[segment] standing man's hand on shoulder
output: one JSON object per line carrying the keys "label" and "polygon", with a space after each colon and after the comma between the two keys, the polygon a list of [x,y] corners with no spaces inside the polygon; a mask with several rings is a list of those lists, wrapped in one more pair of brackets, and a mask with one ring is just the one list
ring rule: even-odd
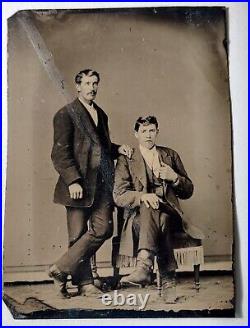
{"label": "standing man's hand on shoulder", "polygon": [[69,187],[70,198],[77,199],[82,199],[83,197],[83,190],[82,186],[78,183],[74,183],[69,186]]}
{"label": "standing man's hand on shoulder", "polygon": [[133,153],[133,148],[128,145],[122,144],[124,145],[121,145],[118,149],[118,153],[126,156],[130,159]]}

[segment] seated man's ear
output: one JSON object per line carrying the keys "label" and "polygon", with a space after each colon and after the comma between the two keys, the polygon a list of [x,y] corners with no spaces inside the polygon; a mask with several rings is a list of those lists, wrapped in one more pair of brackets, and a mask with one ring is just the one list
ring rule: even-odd
{"label": "seated man's ear", "polygon": [[136,131],[135,130],[134,134],[137,139],[138,137],[138,132]]}

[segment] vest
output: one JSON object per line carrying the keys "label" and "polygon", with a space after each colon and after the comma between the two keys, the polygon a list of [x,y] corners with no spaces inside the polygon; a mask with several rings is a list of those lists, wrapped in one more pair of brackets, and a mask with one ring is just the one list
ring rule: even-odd
{"label": "vest", "polygon": [[101,145],[101,158],[100,165],[98,169],[97,179],[97,183],[102,183],[103,178],[105,182],[104,186],[111,192],[112,195],[113,187],[114,169],[111,164],[112,161],[109,146],[109,142],[110,142],[107,138],[99,111],[97,111],[98,122],[97,125],[95,123],[92,117],[88,111],[89,110],[86,110],[87,114],[89,117],[90,121],[94,128],[99,138]]}
{"label": "vest", "polygon": [[147,178],[147,182],[148,188],[147,192],[152,193],[154,193],[159,197],[163,199],[164,198],[164,194],[163,183],[162,179],[156,177],[152,171],[146,163],[145,163]]}

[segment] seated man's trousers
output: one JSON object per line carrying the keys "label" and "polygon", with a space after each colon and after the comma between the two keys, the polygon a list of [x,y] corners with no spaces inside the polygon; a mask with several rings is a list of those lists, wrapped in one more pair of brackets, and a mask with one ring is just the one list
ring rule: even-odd
{"label": "seated man's trousers", "polygon": [[144,204],[141,204],[139,214],[134,218],[133,225],[134,238],[137,242],[137,246],[138,252],[143,249],[153,252],[157,257],[159,269],[162,275],[164,275],[168,272],[176,270],[177,266],[176,261],[174,255],[172,237],[174,232],[181,229],[181,223],[180,218],[171,216],[164,211],[164,204],[160,203],[159,209],[155,210],[151,208],[147,208]]}

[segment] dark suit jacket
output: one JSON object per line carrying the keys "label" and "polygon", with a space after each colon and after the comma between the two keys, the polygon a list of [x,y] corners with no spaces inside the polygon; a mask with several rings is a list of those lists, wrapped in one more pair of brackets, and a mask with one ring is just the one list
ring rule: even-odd
{"label": "dark suit jacket", "polygon": [[[147,192],[147,180],[145,163],[139,149],[136,149],[130,159],[127,158],[121,155],[118,159],[115,174],[115,180],[113,196],[117,206],[125,208],[124,213],[124,218],[125,220],[121,237],[120,250],[119,254],[131,257],[134,257],[133,250],[132,221],[138,212],[141,195]],[[166,164],[170,165],[178,175],[179,183],[175,188],[170,184],[165,184],[165,193],[168,205],[173,214],[178,215],[182,220],[183,224],[183,228],[191,237],[200,239],[203,235],[199,229],[190,224],[189,220],[184,214],[180,206],[178,199],[186,199],[192,196],[193,192],[193,185],[185,170],[181,160],[177,152],[169,148],[156,146],[156,148],[159,154],[160,160]]]}
{"label": "dark suit jacket", "polygon": [[[77,98],[72,103],[67,105],[58,111],[54,117],[54,142],[51,157],[55,168],[59,174],[59,178],[55,189],[54,198],[54,202],[62,204],[66,206],[83,207],[89,207],[93,204],[98,173],[100,169],[112,196],[114,169],[113,161],[118,155],[118,145],[111,143],[109,134],[108,123],[108,117],[101,108],[94,104],[98,114],[98,123],[101,127],[102,135],[99,137],[93,121],[87,110]],[[76,200],[70,198],[68,186],[75,182],[79,182],[83,188],[83,198]]]}

